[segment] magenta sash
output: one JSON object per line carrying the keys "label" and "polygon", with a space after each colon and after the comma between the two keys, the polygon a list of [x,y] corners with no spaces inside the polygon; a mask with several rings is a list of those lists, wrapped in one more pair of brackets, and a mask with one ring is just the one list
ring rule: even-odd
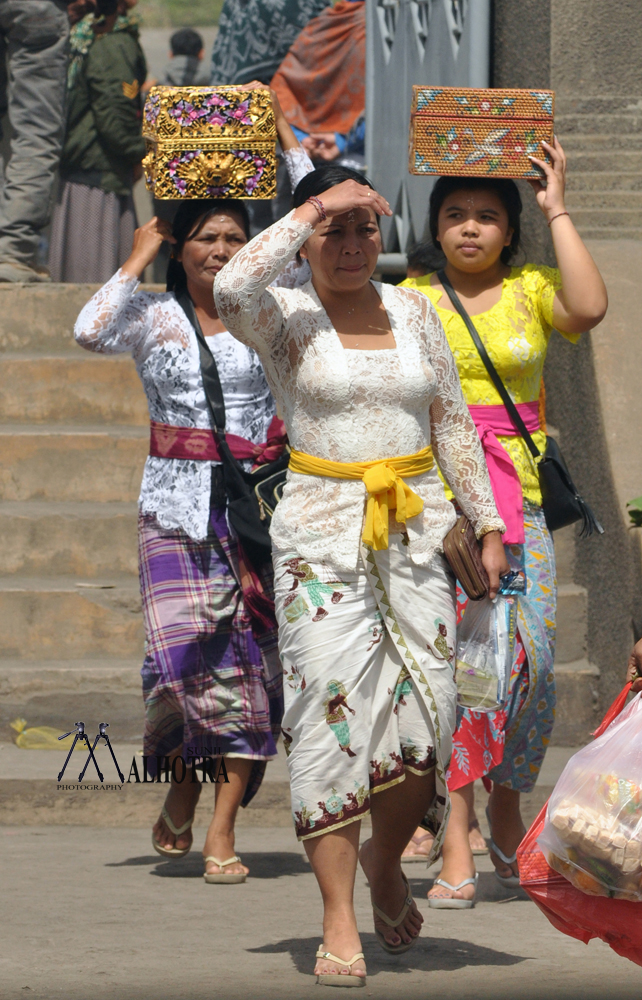
{"label": "magenta sash", "polygon": [[[187,459],[201,461],[221,461],[216,440],[210,429],[182,427],[150,421],[150,457]],[[244,438],[233,434],[226,434],[226,440],[234,457],[238,459],[253,459],[256,467],[276,460],[282,455],[286,442],[285,424],[275,415],[268,429],[267,442],[259,444],[255,444]]]}
{"label": "magenta sash", "polygon": [[[469,410],[479,434],[488,467],[491,484],[499,514],[506,525],[506,531],[503,537],[504,544],[523,544],[525,539],[524,532],[522,487],[512,459],[509,454],[499,441],[497,436],[520,436],[503,404],[496,405],[470,405]],[[515,405],[528,431],[532,434],[539,430],[539,400]]]}

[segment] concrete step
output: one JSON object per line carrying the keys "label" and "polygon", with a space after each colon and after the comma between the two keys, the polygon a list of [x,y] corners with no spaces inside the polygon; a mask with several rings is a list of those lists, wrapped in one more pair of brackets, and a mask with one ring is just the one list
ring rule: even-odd
{"label": "concrete step", "polygon": [[625,226],[619,227],[601,227],[590,225],[578,225],[577,228],[584,241],[598,240],[631,240],[638,241],[642,239],[642,231],[638,228]]}
{"label": "concrete step", "polygon": [[555,746],[581,746],[590,742],[591,735],[601,720],[601,714],[599,708],[599,669],[585,658],[572,662],[561,663],[556,660],[555,669],[557,700],[556,718],[551,743]]}
{"label": "concrete step", "polygon": [[[6,284],[0,284],[0,314],[2,321],[0,328],[0,351],[38,351],[46,353],[75,353],[79,350],[73,338],[73,327],[80,310],[100,286],[85,284]],[[163,285],[143,285],[139,290],[164,291]]]}
{"label": "concrete step", "polygon": [[[610,131],[602,133],[598,132],[564,132],[560,130],[558,136],[565,152],[570,153],[582,152],[619,151],[623,151],[634,152],[642,150],[642,131],[631,133],[619,133]],[[586,127],[592,127],[592,120],[586,120]],[[623,166],[618,160],[616,166]],[[612,158],[611,165],[615,163]]]}
{"label": "concrete step", "polygon": [[574,213],[579,209],[604,210],[608,209],[625,210],[634,210],[639,211],[642,207],[642,187],[639,191],[623,190],[586,190],[582,191],[570,189],[566,192],[566,207]]}
{"label": "concrete step", "polygon": [[[621,191],[642,192],[642,171],[621,173],[613,171],[584,172],[574,169],[568,176],[567,191],[567,199],[571,193],[582,192],[602,192]],[[575,167],[575,160],[572,166]]]}
{"label": "concrete step", "polygon": [[630,112],[602,113],[564,113],[555,115],[555,127],[556,133],[567,141],[570,135],[586,135],[589,130],[594,135],[620,135],[628,137],[642,134],[642,108],[637,108]]}
{"label": "concrete step", "polygon": [[608,150],[600,151],[578,147],[570,150],[563,144],[567,155],[569,171],[569,183],[573,184],[573,178],[582,172],[608,173],[616,176],[642,173],[642,152],[638,150],[618,150],[617,160]]}
{"label": "concrete step", "polygon": [[35,423],[104,423],[144,426],[149,420],[146,398],[132,359],[125,355],[109,357],[91,354],[78,348],[74,356],[53,356],[0,354],[0,422]]}
{"label": "concrete step", "polygon": [[43,659],[70,659],[107,657],[134,658],[142,656],[144,634],[138,578],[134,577],[117,577],[101,580],[77,580],[72,577],[0,577],[0,659],[17,659],[34,662]]}
{"label": "concrete step", "polygon": [[[616,231],[642,229],[642,207],[620,208],[592,208],[573,208],[573,220],[579,231],[587,229],[612,229]],[[623,235],[622,238],[630,238]]]}
{"label": "concrete step", "polygon": [[137,501],[149,437],[147,429],[136,427],[121,427],[114,429],[86,425],[82,427],[47,425],[40,427],[7,424],[0,426],[0,500],[112,501],[127,502]]}
{"label": "concrete step", "polygon": [[587,654],[587,622],[588,594],[587,589],[574,583],[562,583],[558,588],[556,644],[556,665],[583,660]]}
{"label": "concrete step", "polygon": [[133,503],[91,503],[43,501],[0,502],[0,575],[42,576],[71,575],[84,579],[137,574],[137,505]]}
{"label": "concrete step", "polygon": [[608,117],[623,114],[642,114],[642,95],[600,95],[590,96],[557,97],[555,104],[555,123],[569,115],[585,115],[592,116],[598,114]]}
{"label": "concrete step", "polygon": [[574,582],[575,560],[576,525],[570,525],[553,533],[554,546],[555,550],[556,572],[558,585]]}

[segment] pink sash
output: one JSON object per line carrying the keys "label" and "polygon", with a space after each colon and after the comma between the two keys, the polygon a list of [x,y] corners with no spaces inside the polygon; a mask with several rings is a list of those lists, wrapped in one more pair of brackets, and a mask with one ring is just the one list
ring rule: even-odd
{"label": "pink sash", "polygon": [[[523,517],[523,497],[521,484],[511,457],[496,436],[520,436],[503,404],[497,405],[470,405],[469,409],[480,437],[488,467],[491,484],[499,513],[506,525],[506,532],[503,537],[504,544],[523,544],[525,539]],[[539,400],[515,405],[528,431],[532,434],[539,430]]]}
{"label": "pink sash", "polygon": [[[151,457],[190,459],[200,461],[221,461],[217,444],[211,429],[182,427],[150,421],[150,448],[149,453]],[[286,442],[285,424],[275,415],[268,429],[267,443],[255,444],[242,437],[232,434],[226,434],[226,440],[234,457],[238,459],[253,459],[255,467],[274,461],[282,455]]]}

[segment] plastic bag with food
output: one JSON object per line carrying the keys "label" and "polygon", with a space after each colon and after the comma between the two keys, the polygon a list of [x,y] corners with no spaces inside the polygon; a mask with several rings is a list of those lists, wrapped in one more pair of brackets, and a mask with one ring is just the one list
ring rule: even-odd
{"label": "plastic bag with food", "polygon": [[462,620],[457,630],[455,683],[457,687],[457,700],[459,705],[477,712],[489,712],[497,710],[506,700],[515,644],[517,597],[501,595],[492,601],[488,598],[475,602],[468,601]]}
{"label": "plastic bag with food", "polygon": [[543,829],[537,841],[549,865],[585,894],[632,901],[642,901],[642,695],[638,695],[597,739],[574,755],[564,769],[549,800]]}

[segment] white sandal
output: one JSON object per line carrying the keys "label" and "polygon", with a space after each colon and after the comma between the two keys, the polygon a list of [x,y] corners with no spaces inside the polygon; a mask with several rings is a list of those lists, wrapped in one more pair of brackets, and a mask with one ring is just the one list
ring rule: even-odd
{"label": "white sandal", "polygon": [[[350,974],[346,975],[338,973],[319,973],[316,977],[316,984],[335,987],[361,987],[366,985],[366,976],[358,976]],[[316,953],[316,958],[331,961],[342,967],[350,969],[353,964],[357,961],[364,958],[363,952],[355,953],[349,961],[345,961],[330,953],[323,950],[323,942]]]}
{"label": "white sandal", "polygon": [[465,885],[472,884],[474,887],[474,893],[472,899],[438,896],[428,896],[429,907],[436,909],[466,909],[473,908],[475,904],[475,897],[479,876],[477,872],[474,877],[465,879],[457,885],[453,885],[440,878],[435,879],[433,887],[438,885],[443,887],[454,893],[461,890]]}
{"label": "white sandal", "polygon": [[[173,859],[177,859],[185,856],[191,849],[191,844],[189,847],[180,849],[175,847],[171,848],[165,848],[157,841],[152,832],[152,845],[155,851],[160,855]],[[180,827],[176,827],[171,818],[164,804],[161,810],[161,815],[166,825],[175,836],[179,836],[184,833],[192,827],[194,820],[194,815]]]}
{"label": "white sandal", "polygon": [[[218,873],[209,873],[206,871],[203,876],[206,883],[215,884],[225,883],[226,884],[235,884],[244,883],[247,878],[247,874],[243,872],[229,873],[222,872]],[[222,862],[214,856],[207,856],[204,860],[205,864],[211,862],[222,869],[234,863],[242,863],[239,855],[235,855]]]}
{"label": "white sandal", "polygon": [[[407,878],[402,871],[402,877],[405,884],[406,892],[406,896],[403,907],[396,919],[392,919],[371,900],[371,903],[374,913],[390,927],[395,929],[402,924],[413,903],[413,896]],[[375,934],[382,948],[387,952],[391,954],[400,954],[406,952],[416,944],[419,936],[412,937],[410,942],[406,943],[402,941],[397,945],[390,944],[385,938],[382,932],[375,927]]]}
{"label": "white sandal", "polygon": [[[513,853],[513,855],[509,857],[502,852],[493,840],[489,811],[487,806],[486,813],[490,836],[490,849],[503,863],[509,867],[516,863],[517,859],[517,852]],[[495,867],[495,876],[502,886],[506,888],[516,888],[520,886],[520,879],[519,875],[511,874],[511,876],[501,876]]]}

